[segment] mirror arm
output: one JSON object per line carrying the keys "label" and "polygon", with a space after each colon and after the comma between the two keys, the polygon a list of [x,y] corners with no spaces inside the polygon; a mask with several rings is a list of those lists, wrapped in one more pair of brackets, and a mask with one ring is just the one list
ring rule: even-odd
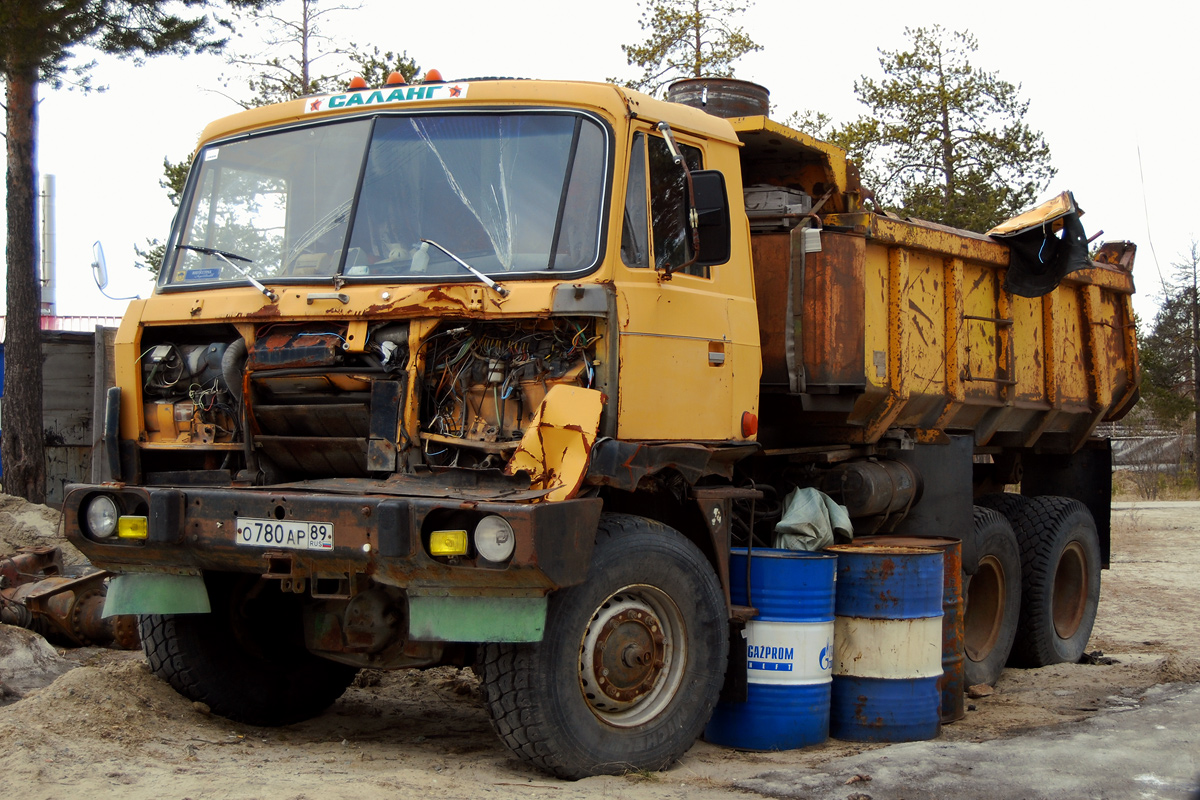
{"label": "mirror arm", "polygon": [[674,139],[669,123],[661,120],[656,127],[663,135],[670,153],[676,164],[682,167],[686,179],[688,194],[688,224],[691,229],[691,234],[693,250],[693,257],[683,264],[676,266],[667,265],[664,269],[664,279],[669,280],[675,271],[685,270],[695,264],[699,257],[700,243],[698,214],[696,209],[694,189],[692,175],[687,163]]}

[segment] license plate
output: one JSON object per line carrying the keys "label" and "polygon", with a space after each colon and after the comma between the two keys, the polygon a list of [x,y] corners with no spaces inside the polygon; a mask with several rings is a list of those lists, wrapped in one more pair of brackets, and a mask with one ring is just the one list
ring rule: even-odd
{"label": "license plate", "polygon": [[301,550],[332,550],[334,539],[334,524],[326,522],[291,520],[280,520],[265,518],[246,518],[238,517],[236,521],[236,532],[235,541],[237,545],[256,547],[271,547]]}

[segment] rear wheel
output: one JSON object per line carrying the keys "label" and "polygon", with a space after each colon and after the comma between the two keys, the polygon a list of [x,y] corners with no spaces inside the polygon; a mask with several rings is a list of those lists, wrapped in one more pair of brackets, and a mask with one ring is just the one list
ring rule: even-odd
{"label": "rear wheel", "polygon": [[1062,497],[1045,496],[1031,498],[1014,520],[1022,555],[1022,603],[1021,618],[1011,660],[1014,666],[1038,667],[1056,663],[1077,662],[1085,650],[1094,624],[1100,592],[1100,548],[1095,523],[1088,509],[1079,501]]}
{"label": "rear wheel", "polygon": [[481,668],[487,708],[502,740],[517,756],[557,776],[570,779],[635,770],[657,770],[669,766],[691,746],[707,722],[722,685],[729,645],[723,594],[713,569],[695,546],[676,531],[646,519],[624,515],[605,515],[601,520],[587,582],[560,591],[551,597],[543,641],[533,644],[492,644],[481,649]]}
{"label": "rear wheel", "polygon": [[1029,498],[1019,494],[1006,492],[981,495],[974,500],[975,505],[994,510],[1003,516],[1013,525],[1013,521],[1020,512],[1029,503]]}
{"label": "rear wheel", "polygon": [[214,713],[248,724],[271,726],[288,724],[314,717],[340,697],[356,675],[357,669],[314,656],[304,648],[300,597],[281,592],[276,581],[268,583],[252,575],[212,573],[205,576],[212,610],[209,614],[153,615],[140,617],[140,635],[151,670],[187,698],[207,704]]}
{"label": "rear wheel", "polygon": [[979,558],[976,570],[969,578],[965,594],[964,621],[964,667],[967,686],[981,684],[994,685],[1008,660],[1017,632],[1021,600],[1021,564],[1017,538],[1007,519],[995,510],[976,506],[974,510],[973,527]]}

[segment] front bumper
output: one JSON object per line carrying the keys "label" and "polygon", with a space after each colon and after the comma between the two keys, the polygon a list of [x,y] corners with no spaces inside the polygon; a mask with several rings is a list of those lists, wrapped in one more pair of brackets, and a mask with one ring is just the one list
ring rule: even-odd
{"label": "front bumper", "polygon": [[[540,596],[558,588],[578,584],[586,577],[602,503],[594,498],[535,503],[465,501],[445,498],[334,494],[287,488],[140,487],[112,485],[75,485],[69,487],[63,507],[66,536],[94,565],[118,573],[200,574],[207,571],[256,573],[291,582],[295,589],[308,585],[316,597],[323,587],[354,587],[364,579],[404,589],[409,593],[451,596]],[[491,514],[503,516],[512,526],[517,543],[511,560],[501,565],[469,557],[460,559],[433,558],[428,551],[428,531],[448,520],[469,520]],[[333,524],[333,547],[322,551],[236,544],[237,518],[316,521]],[[138,540],[100,539],[91,536],[80,510],[97,493],[112,494],[124,514],[148,517],[147,538]]]}

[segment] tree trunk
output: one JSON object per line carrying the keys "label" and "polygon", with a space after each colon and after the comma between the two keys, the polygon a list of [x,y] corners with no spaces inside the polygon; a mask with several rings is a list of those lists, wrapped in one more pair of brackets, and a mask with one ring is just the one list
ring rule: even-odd
{"label": "tree trunk", "polygon": [[940,54],[938,60],[939,98],[941,114],[940,122],[941,130],[941,142],[943,166],[945,177],[943,200],[943,219],[948,218],[955,200],[956,184],[956,168],[952,134],[949,117],[949,101],[944,69]]}
{"label": "tree trunk", "polygon": [[42,364],[40,323],[40,292],[37,280],[37,267],[34,148],[37,74],[36,67],[9,70],[6,74],[7,196],[7,313],[4,349],[4,391],[0,428],[0,457],[3,461],[3,486],[6,493],[37,503],[45,501],[46,472],[42,406]]}
{"label": "tree trunk", "polygon": [[1193,282],[1191,293],[1189,313],[1191,330],[1192,382],[1194,416],[1193,419],[1195,427],[1193,449],[1193,470],[1196,483],[1200,488],[1200,289],[1197,278],[1198,266],[1193,252],[1193,257],[1191,266]]}

